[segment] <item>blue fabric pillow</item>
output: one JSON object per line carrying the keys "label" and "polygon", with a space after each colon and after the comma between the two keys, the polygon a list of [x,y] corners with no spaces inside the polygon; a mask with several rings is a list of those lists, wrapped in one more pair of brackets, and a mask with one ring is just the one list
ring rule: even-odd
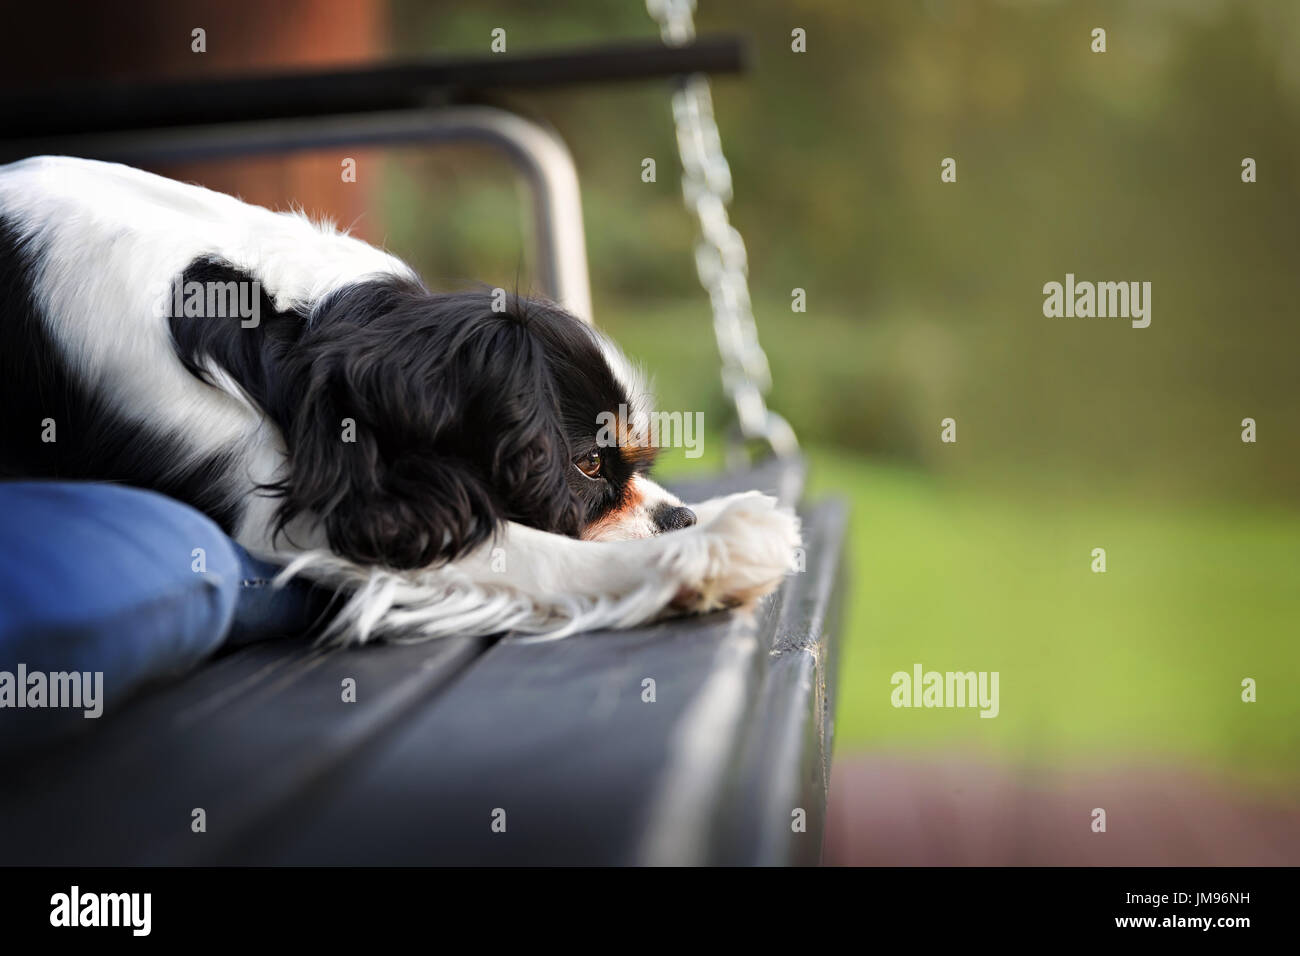
{"label": "blue fabric pillow", "polygon": [[[248,556],[203,513],[152,491],[104,483],[0,482],[0,747],[34,743],[79,724],[90,725],[86,710],[110,710],[144,683],[190,670],[228,640],[241,643],[303,631],[321,612],[324,598],[303,584],[273,591],[268,583],[279,568]],[[82,688],[95,698],[90,708],[16,707],[15,694],[31,702],[44,674],[46,702],[53,686],[48,674],[92,674]],[[20,665],[27,675],[26,687],[16,686]],[[103,674],[99,692],[95,693],[95,674]],[[56,679],[67,692],[68,678]]]}

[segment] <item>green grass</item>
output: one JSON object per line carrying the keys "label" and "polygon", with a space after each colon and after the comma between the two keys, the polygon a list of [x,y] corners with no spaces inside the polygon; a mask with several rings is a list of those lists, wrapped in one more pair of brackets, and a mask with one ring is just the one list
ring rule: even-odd
{"label": "green grass", "polygon": [[[842,496],[850,502],[849,582],[839,679],[836,724],[837,750],[960,750],[1029,765],[1062,766],[1081,761],[1152,762],[1191,767],[1267,787],[1294,787],[1300,750],[1300,649],[1295,641],[1300,614],[1295,548],[1300,536],[1300,516],[1289,510],[1248,506],[1181,506],[1125,500],[1082,499],[1066,502],[971,488],[909,469],[879,465],[852,453],[812,450],[812,493]],[[991,720],[973,710],[893,708],[890,675],[918,664],[938,671],[999,671],[1001,713]],[[692,469],[679,453],[671,453],[662,470],[670,476]],[[1243,677],[1257,680],[1258,701],[1241,702]],[[1107,572],[1091,571],[1093,547],[1106,548]]]}
{"label": "green grass", "polygon": [[[852,504],[851,583],[836,716],[839,747],[967,748],[1029,763],[1058,764],[1084,758],[1165,759],[1261,782],[1294,783],[1300,743],[1300,653],[1296,641],[1300,610],[1296,555],[1300,518],[1294,512],[1242,506],[1181,508],[1153,502],[1101,501],[1063,502],[963,490],[914,472],[880,467],[844,454],[814,454],[814,488],[847,496]],[[1001,713],[994,720],[956,709],[895,709],[890,702],[890,675],[920,662],[927,669],[1000,671]],[[1241,702],[1243,677],[1258,681],[1258,702]],[[1107,572],[1091,571],[1092,548],[1107,548]]]}

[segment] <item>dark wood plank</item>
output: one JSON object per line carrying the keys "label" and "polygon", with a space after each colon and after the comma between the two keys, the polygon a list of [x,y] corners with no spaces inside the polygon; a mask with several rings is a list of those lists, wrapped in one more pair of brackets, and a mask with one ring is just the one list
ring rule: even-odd
{"label": "dark wood plank", "polygon": [[670,489],[686,502],[701,502],[712,498],[745,491],[756,490],[776,496],[786,507],[795,507],[801,499],[806,477],[806,466],[802,459],[781,460],[768,458],[747,469],[730,471],[698,479],[678,481],[670,484]]}
{"label": "dark wood plank", "polygon": [[[810,550],[823,556],[761,605],[752,619],[729,613],[628,631],[589,633],[546,644],[501,640],[455,683],[337,777],[279,819],[269,819],[249,853],[227,862],[253,863],[416,865],[762,862],[814,862],[819,858],[827,774],[834,601],[844,510],[832,504],[807,517]],[[808,831],[793,840],[790,807],[807,809]],[[643,680],[655,680],[655,702],[643,701]],[[493,831],[494,812],[505,811],[505,832]]]}
{"label": "dark wood plank", "polygon": [[[804,530],[806,569],[789,581],[753,714],[747,723],[731,785],[719,804],[717,856],[730,862],[763,865],[819,863],[830,776],[835,688],[839,652],[843,554],[847,517],[844,505],[832,502],[806,515]],[[802,811],[802,829],[795,829],[794,811]]]}
{"label": "dark wood plank", "polygon": [[[79,739],[39,757],[8,761],[13,770],[0,781],[0,864],[60,864],[103,865],[207,862],[278,806],[292,802],[324,772],[344,761],[467,666],[488,643],[473,639],[451,639],[430,644],[374,647],[347,651],[314,649],[302,640],[255,644],[213,663],[180,682],[143,696]],[[191,832],[191,812],[198,806],[207,812],[207,833]],[[343,703],[341,683],[346,676],[357,680],[357,703]]]}
{"label": "dark wood plank", "polygon": [[[234,863],[422,865],[437,864],[634,863],[670,752],[674,725],[723,667],[747,688],[756,680],[757,650],[736,649],[732,616],[722,614],[629,631],[589,633],[550,643],[499,642],[457,682],[356,760],[339,776],[280,817],[267,820],[258,842]],[[656,681],[656,702],[642,701],[642,680]],[[493,810],[505,810],[506,833],[492,832]],[[742,719],[747,697],[737,696],[735,720]]]}

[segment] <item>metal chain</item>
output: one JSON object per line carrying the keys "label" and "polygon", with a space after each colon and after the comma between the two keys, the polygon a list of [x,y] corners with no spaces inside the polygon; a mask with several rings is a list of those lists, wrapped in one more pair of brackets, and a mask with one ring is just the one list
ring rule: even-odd
{"label": "metal chain", "polygon": [[[740,440],[729,450],[734,457],[745,441],[764,441],[779,458],[797,453],[798,447],[794,432],[784,418],[767,408],[765,396],[771,385],[769,362],[760,345],[749,293],[746,249],[740,233],[730,223],[726,205],[732,200],[732,181],[715,120],[709,80],[703,73],[682,78],[672,104],[680,159],[684,202],[699,226],[700,235],[695,251],[697,273],[711,301],[715,335],[721,360],[723,386],[736,408]],[[648,13],[658,22],[664,42],[672,47],[693,41],[695,0],[646,0]]]}

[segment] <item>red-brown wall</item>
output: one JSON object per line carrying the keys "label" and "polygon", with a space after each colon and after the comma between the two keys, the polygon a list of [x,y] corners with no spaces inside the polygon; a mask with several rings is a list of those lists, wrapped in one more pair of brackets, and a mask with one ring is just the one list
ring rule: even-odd
{"label": "red-brown wall", "polygon": [[[5,39],[0,42],[0,80],[11,90],[110,78],[190,78],[256,71],[319,68],[381,60],[389,50],[387,0],[236,0],[141,0],[132,3],[36,2],[6,12]],[[367,174],[374,169],[373,154],[348,149],[321,154],[236,159],[161,168],[157,171],[241,196],[248,201],[280,209],[296,204],[317,215],[328,215],[367,239],[383,235],[370,206]],[[357,183],[342,183],[339,163],[344,156],[357,157],[360,171]],[[206,31],[206,53],[191,51],[191,32],[198,26]]]}

